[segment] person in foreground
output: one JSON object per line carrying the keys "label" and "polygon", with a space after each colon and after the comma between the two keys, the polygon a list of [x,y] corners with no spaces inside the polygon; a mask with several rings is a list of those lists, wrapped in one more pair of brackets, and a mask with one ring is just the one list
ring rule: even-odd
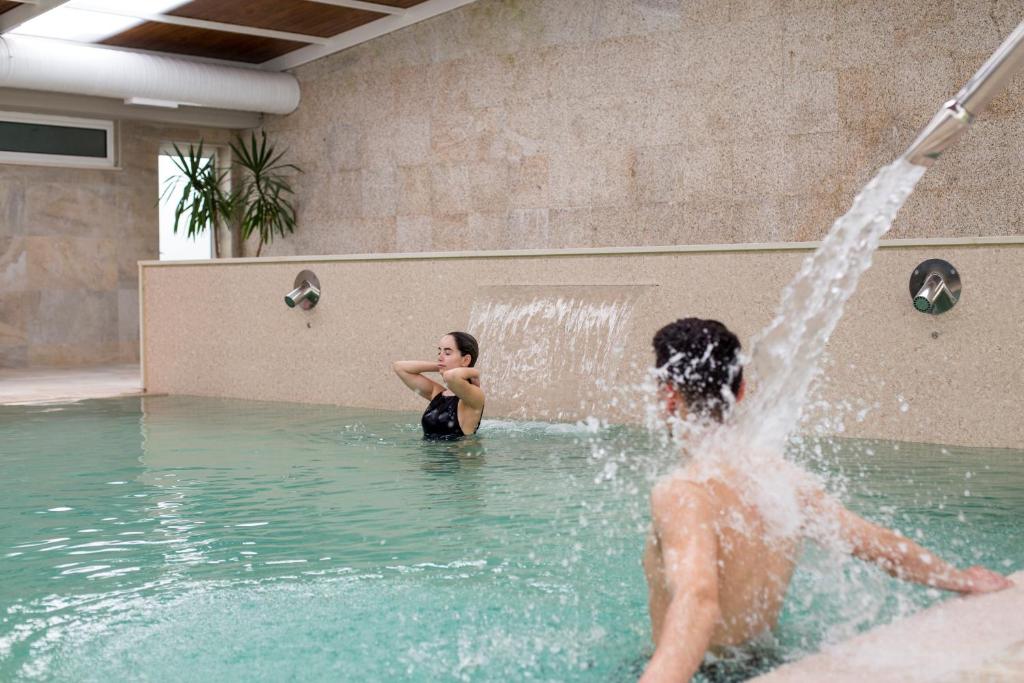
{"label": "person in foreground", "polygon": [[[436,362],[426,361],[397,361],[392,365],[395,372],[405,385],[430,402],[421,419],[425,437],[430,438],[452,439],[475,433],[481,421],[485,400],[480,384],[480,371],[474,367],[479,354],[478,343],[472,335],[464,332],[451,332],[440,339]],[[434,381],[423,374],[438,372],[444,385]]]}
{"label": "person in foreground", "polygon": [[707,444],[729,444],[722,431],[736,428],[729,421],[734,404],[742,399],[744,390],[738,338],[718,321],[688,318],[667,325],[653,337],[661,401],[668,412],[694,428],[683,450],[698,454],[682,468],[658,481],[651,492],[652,527],[642,559],[649,589],[649,605],[655,651],[641,677],[641,683],[689,681],[701,666],[706,654],[722,653],[765,636],[775,626],[803,538],[811,537],[875,564],[897,578],[959,593],[981,593],[1005,589],[1013,584],[1003,576],[980,566],[961,571],[898,533],[872,523],[847,510],[821,486],[820,481],[777,455],[751,453],[734,439],[722,454]]}

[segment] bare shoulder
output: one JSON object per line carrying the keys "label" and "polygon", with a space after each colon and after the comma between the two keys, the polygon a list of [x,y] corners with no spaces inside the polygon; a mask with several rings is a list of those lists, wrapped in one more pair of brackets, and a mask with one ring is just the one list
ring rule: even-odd
{"label": "bare shoulder", "polygon": [[651,508],[656,524],[666,522],[705,516],[711,508],[712,504],[711,496],[704,485],[679,474],[664,477],[657,482],[651,492]]}

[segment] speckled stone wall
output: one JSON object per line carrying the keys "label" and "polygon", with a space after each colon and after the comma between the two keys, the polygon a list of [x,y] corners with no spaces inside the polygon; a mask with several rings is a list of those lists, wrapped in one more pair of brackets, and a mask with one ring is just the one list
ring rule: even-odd
{"label": "speckled stone wall", "polygon": [[157,158],[160,146],[165,141],[227,140],[227,131],[172,128],[128,122],[120,123],[120,169],[106,170],[0,164],[0,367],[69,366],[138,360],[138,260],[157,258],[159,247]]}
{"label": "speckled stone wall", "polygon": [[[263,252],[272,255],[792,241],[819,239],[875,170],[901,153],[943,102],[950,98],[1024,17],[1024,7],[1006,0],[481,0],[467,6],[296,69],[304,97],[295,114],[270,119],[267,128],[306,172],[294,180],[299,194],[299,231]],[[894,226],[892,238],[1024,235],[1024,78],[1019,78],[957,147],[926,177]]]}
{"label": "speckled stone wall", "polygon": [[[642,383],[653,360],[650,339],[660,326],[685,314],[723,320],[746,342],[772,319],[782,289],[799,267],[806,250],[480,256],[464,258],[266,259],[192,265],[144,265],[144,386],[149,392],[319,403],[413,411],[426,407],[390,372],[392,360],[434,358],[438,339],[453,328],[479,334],[488,416],[572,421],[591,415],[615,422],[638,422],[644,414]],[[960,445],[1024,448],[1024,424],[1019,418],[1024,396],[1024,329],[1018,312],[1024,309],[1024,242],[987,246],[892,246],[879,250],[829,343],[821,396],[832,408],[811,418],[807,428],[853,436]],[[610,355],[575,343],[581,334],[562,324],[545,325],[540,316],[525,329],[496,326],[487,331],[471,324],[478,306],[497,301],[526,302],[533,296],[572,300],[571,308],[606,303],[615,298],[628,304],[621,328],[595,327],[619,351]],[[965,283],[961,300],[952,310],[936,317],[913,309],[907,281],[915,267],[927,258],[945,258],[957,267]],[[298,272],[309,267],[318,276],[324,296],[310,312],[290,309],[282,302]],[[501,371],[509,357],[518,359],[511,372]],[[589,359],[605,359],[587,371]]]}

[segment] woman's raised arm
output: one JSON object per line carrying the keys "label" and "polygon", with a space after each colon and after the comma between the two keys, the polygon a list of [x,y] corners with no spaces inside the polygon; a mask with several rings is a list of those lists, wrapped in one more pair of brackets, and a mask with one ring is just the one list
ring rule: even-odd
{"label": "woman's raised arm", "polygon": [[394,371],[404,384],[427,400],[431,400],[436,395],[444,391],[444,387],[423,375],[427,372],[436,372],[438,368],[436,362],[422,361],[395,361],[392,366]]}
{"label": "woman's raised arm", "polygon": [[484,394],[479,384],[480,373],[478,369],[471,367],[460,367],[445,371],[442,376],[449,389],[470,408],[474,410],[481,410],[484,405]]}

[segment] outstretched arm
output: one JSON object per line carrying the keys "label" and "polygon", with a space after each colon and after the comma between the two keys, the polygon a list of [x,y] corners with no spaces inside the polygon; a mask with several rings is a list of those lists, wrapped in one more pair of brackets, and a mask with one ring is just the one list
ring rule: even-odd
{"label": "outstretched arm", "polygon": [[669,480],[655,487],[651,499],[653,528],[660,548],[664,586],[670,596],[657,636],[656,649],[641,678],[641,683],[689,681],[699,666],[710,643],[713,630],[720,617],[717,569],[717,541],[711,526],[711,510],[705,494],[690,482]]}
{"label": "outstretched arm", "polygon": [[469,367],[462,367],[449,370],[443,373],[442,377],[450,390],[469,407],[475,410],[482,410],[484,403],[484,394],[480,387],[479,382],[480,373],[478,369]]}
{"label": "outstretched arm", "polygon": [[877,565],[896,578],[937,588],[964,593],[984,593],[1005,589],[1014,584],[1000,574],[980,566],[975,566],[965,570],[958,569],[906,537],[894,531],[868,521],[848,510],[832,497],[822,495],[816,506],[827,516],[835,520],[840,538],[854,556]]}
{"label": "outstretched arm", "polygon": [[392,368],[404,384],[427,400],[432,399],[436,394],[441,393],[444,389],[441,385],[423,376],[423,373],[437,371],[438,364],[426,361],[395,361]]}

